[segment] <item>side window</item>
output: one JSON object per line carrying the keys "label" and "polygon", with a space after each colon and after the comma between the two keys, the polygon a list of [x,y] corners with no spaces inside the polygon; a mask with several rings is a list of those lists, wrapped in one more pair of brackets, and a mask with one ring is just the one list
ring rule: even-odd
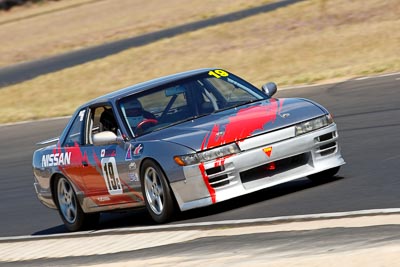
{"label": "side window", "polygon": [[76,145],[81,145],[82,140],[81,135],[82,126],[84,122],[85,112],[87,110],[81,110],[77,117],[75,119],[70,129],[65,141],[64,146],[68,147],[72,147]]}
{"label": "side window", "polygon": [[92,139],[93,134],[105,131],[111,131],[117,134],[118,126],[117,121],[114,114],[111,106],[107,105],[105,106],[101,106],[95,107],[90,109],[90,114],[88,119],[87,134],[85,144],[93,144]]}

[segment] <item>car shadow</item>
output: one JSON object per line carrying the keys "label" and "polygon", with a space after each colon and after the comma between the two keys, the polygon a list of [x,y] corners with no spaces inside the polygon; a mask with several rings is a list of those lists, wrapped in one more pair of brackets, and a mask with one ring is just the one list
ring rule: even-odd
{"label": "car shadow", "polygon": [[57,226],[50,228],[49,228],[42,230],[39,231],[31,234],[32,236],[47,235],[51,235],[64,233],[68,232],[68,231],[63,224]]}
{"label": "car shadow", "polygon": [[[128,210],[124,211],[106,212],[101,214],[100,220],[98,224],[92,228],[84,230],[88,231],[92,231],[108,229],[117,228],[129,227],[148,226],[158,224],[153,221],[145,208],[139,208],[137,209]],[[69,232],[65,226],[62,224],[57,226],[38,231],[32,234],[33,236],[42,235],[49,235],[60,234]]]}
{"label": "car shadow", "polygon": [[[206,222],[208,216],[219,214],[240,208],[253,205],[258,203],[309,189],[338,181],[345,178],[341,176],[336,176],[323,182],[313,182],[306,178],[304,178],[278,185],[242,196],[209,206],[183,212],[178,212],[174,220],[167,224],[179,224],[187,221]],[[117,228],[132,227],[151,226],[158,225],[151,218],[145,208],[140,208],[131,210],[102,213],[100,219],[99,224],[94,228],[89,230],[93,230],[93,231]],[[63,224],[54,227],[38,231],[31,235],[51,235],[64,233],[68,233],[68,231]],[[256,213],[254,218],[258,218]]]}

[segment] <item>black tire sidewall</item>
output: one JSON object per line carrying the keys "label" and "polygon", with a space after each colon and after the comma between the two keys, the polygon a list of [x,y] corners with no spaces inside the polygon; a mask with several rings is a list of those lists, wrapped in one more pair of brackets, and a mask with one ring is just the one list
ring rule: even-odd
{"label": "black tire sidewall", "polygon": [[[70,231],[77,231],[93,225],[97,223],[99,219],[99,213],[97,213],[85,214],[82,209],[79,202],[75,192],[74,188],[71,183],[68,179],[62,176],[58,176],[55,181],[54,185],[54,189],[55,197],[54,197],[57,207],[58,211],[63,222],[66,228]],[[60,208],[60,205],[58,197],[58,184],[60,180],[60,179],[64,179],[68,182],[70,187],[72,188],[77,208],[77,213],[75,221],[72,223],[68,222],[65,218]]]}
{"label": "black tire sidewall", "polygon": [[[166,176],[161,168],[157,163],[152,160],[147,159],[143,163],[141,168],[140,177],[142,192],[146,207],[152,218],[155,222],[160,223],[164,223],[171,220],[174,213],[174,203],[172,191],[167,180]],[[163,187],[164,197],[164,206],[163,211],[159,215],[154,213],[151,208],[148,202],[146,195],[144,181],[144,177],[146,170],[151,167],[154,168],[160,178]]]}

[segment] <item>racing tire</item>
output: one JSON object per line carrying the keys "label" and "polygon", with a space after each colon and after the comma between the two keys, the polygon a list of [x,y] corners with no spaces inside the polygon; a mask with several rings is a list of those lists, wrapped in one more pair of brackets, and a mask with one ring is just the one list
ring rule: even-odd
{"label": "racing tire", "polygon": [[312,182],[319,183],[326,181],[336,175],[340,169],[340,166],[336,167],[310,175],[308,177]]}
{"label": "racing tire", "polygon": [[64,224],[66,228],[70,231],[76,231],[90,228],[94,226],[98,223],[100,215],[99,213],[84,213],[76,196],[76,194],[70,182],[64,177],[60,176],[56,178],[55,183],[54,189],[55,195],[55,200],[59,213]]}
{"label": "racing tire", "polygon": [[141,168],[141,174],[140,176],[142,188],[142,192],[146,207],[152,218],[155,222],[160,223],[164,223],[171,220],[172,217],[175,212],[175,208],[173,194],[171,189],[168,183],[165,175],[161,168],[158,164],[151,160],[145,160]]}

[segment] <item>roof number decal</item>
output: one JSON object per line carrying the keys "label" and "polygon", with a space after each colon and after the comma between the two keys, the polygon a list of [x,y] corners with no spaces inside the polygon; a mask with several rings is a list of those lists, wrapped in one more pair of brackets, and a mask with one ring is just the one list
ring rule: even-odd
{"label": "roof number decal", "polygon": [[229,73],[223,70],[217,69],[218,70],[210,71],[207,73],[211,76],[214,76],[216,78],[226,77],[229,76]]}

